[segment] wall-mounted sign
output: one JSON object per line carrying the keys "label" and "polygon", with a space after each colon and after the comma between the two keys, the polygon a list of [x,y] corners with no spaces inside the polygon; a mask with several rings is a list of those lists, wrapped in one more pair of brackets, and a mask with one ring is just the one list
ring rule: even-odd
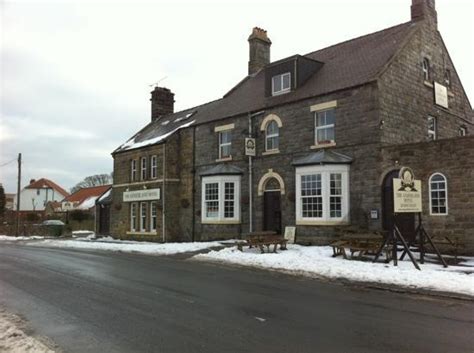
{"label": "wall-mounted sign", "polygon": [[434,86],[435,104],[436,104],[443,107],[448,108],[448,96],[447,87],[444,86],[436,82],[434,82]]}
{"label": "wall-mounted sign", "polygon": [[294,244],[295,240],[296,227],[292,226],[286,226],[285,228],[285,232],[284,237],[287,241],[290,244]]}
{"label": "wall-mounted sign", "polygon": [[256,143],[255,138],[245,138],[245,155],[248,156],[256,156]]}
{"label": "wall-mounted sign", "polygon": [[421,180],[415,180],[413,171],[407,167],[402,167],[399,173],[399,178],[394,178],[393,181],[394,207],[394,213],[407,213],[422,212]]}
{"label": "wall-mounted sign", "polygon": [[155,188],[157,189],[147,189],[131,191],[127,191],[123,193],[123,201],[126,202],[144,201],[159,200],[160,198],[160,188]]}
{"label": "wall-mounted sign", "polygon": [[379,218],[378,214],[378,210],[376,209],[374,209],[370,211],[370,218],[373,219],[377,219]]}

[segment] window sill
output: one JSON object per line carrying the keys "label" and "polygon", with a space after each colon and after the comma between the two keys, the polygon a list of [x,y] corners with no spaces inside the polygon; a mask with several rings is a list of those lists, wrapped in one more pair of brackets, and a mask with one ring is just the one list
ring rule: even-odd
{"label": "window sill", "polygon": [[448,216],[448,213],[442,214],[440,214],[430,213],[430,216],[439,217]]}
{"label": "window sill", "polygon": [[202,224],[217,225],[234,225],[242,223],[238,220],[205,220],[201,221]]}
{"label": "window sill", "polygon": [[285,90],[276,92],[272,92],[272,95],[273,97],[278,96],[291,92],[291,89],[289,89]]}
{"label": "window sill", "polygon": [[132,231],[127,231],[126,234],[129,235],[158,235],[156,231],[154,232],[148,232]]}
{"label": "window sill", "polygon": [[274,149],[276,150],[270,150],[262,152],[262,156],[268,155],[279,154],[280,152],[280,150],[278,149]]}
{"label": "window sill", "polygon": [[221,158],[215,160],[215,162],[221,162],[232,161],[232,156],[229,157]]}
{"label": "window sill", "polygon": [[316,220],[297,220],[296,223],[296,225],[313,225],[324,226],[343,225],[350,225],[350,222],[348,221],[337,220],[333,221],[321,220],[322,221]]}
{"label": "window sill", "polygon": [[424,85],[428,87],[432,88],[435,86],[430,82],[428,81],[424,81]]}
{"label": "window sill", "polygon": [[310,149],[320,149],[332,147],[336,146],[336,143],[334,142],[330,142],[332,143],[317,144],[310,146]]}

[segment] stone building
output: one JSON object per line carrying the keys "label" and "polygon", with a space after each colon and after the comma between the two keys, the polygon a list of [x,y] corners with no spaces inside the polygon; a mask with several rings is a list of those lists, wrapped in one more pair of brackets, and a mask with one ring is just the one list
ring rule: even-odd
{"label": "stone building", "polygon": [[[346,232],[380,232],[390,228],[393,213],[391,181],[402,166],[409,166],[422,182],[424,223],[428,232],[462,238],[470,249],[474,249],[474,114],[438,29],[435,0],[412,0],[411,21],[304,55],[296,55],[274,62],[270,61],[271,42],[265,30],[254,28],[249,38],[248,75],[220,99],[176,113],[173,108],[175,95],[167,88],[155,87],[151,99],[151,122],[121,146],[114,151],[114,181],[111,206],[111,233],[119,237],[165,241],[192,241],[240,237],[249,231],[262,230],[282,231],[287,226],[296,226],[296,242],[320,244]],[[416,217],[412,214],[400,219],[405,232],[414,232]],[[255,156],[245,155],[246,147],[250,149],[255,142]]]}

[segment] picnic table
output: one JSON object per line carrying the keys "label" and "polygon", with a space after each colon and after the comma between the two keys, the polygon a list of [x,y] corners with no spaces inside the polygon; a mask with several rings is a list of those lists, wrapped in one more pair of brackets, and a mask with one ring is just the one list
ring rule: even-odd
{"label": "picnic table", "polygon": [[245,235],[245,241],[237,244],[238,250],[243,251],[243,246],[247,246],[250,248],[255,247],[260,249],[261,253],[265,253],[265,247],[267,248],[267,252],[270,252],[270,248],[273,244],[273,253],[275,253],[279,244],[281,250],[286,250],[287,239],[273,231],[260,231],[249,233]]}
{"label": "picnic table", "polygon": [[[330,244],[333,249],[333,257],[341,256],[345,259],[349,258],[347,252],[350,252],[350,258],[356,258],[361,259],[365,255],[375,255],[379,249],[384,239],[380,236],[364,236],[350,235],[342,238]],[[386,254],[387,258],[391,257],[388,251]]]}

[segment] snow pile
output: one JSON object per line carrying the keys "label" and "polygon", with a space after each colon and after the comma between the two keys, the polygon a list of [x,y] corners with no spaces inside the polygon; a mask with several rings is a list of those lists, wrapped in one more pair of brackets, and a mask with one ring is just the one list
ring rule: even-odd
{"label": "snow pile", "polygon": [[393,266],[393,262],[389,264],[365,262],[332,257],[332,248],[328,246],[322,247],[306,247],[298,245],[288,245],[288,250],[275,253],[269,253],[261,254],[259,250],[245,247],[243,252],[239,251],[236,247],[226,248],[220,251],[212,251],[206,254],[198,254],[192,259],[218,261],[247,266],[251,266],[310,276],[320,276],[330,278],[340,278],[352,281],[381,283],[412,288],[419,288],[447,292],[459,293],[474,296],[474,276],[473,269],[468,267],[452,266],[445,268],[436,264],[426,264],[420,265],[422,271],[417,271],[409,260],[399,262],[398,267]]}
{"label": "snow pile", "polygon": [[44,237],[42,236],[20,236],[16,237],[14,236],[0,235],[0,241],[11,241],[30,240],[35,240],[44,239]]}
{"label": "snow pile", "polygon": [[181,129],[186,128],[192,125],[195,121],[196,120],[191,121],[179,126],[172,130],[162,135],[157,136],[153,138],[139,142],[135,142],[135,137],[131,138],[131,139],[119,147],[119,150],[126,150],[138,148],[158,143],[162,141],[173,134],[177,131]]}
{"label": "snow pile", "polygon": [[41,242],[33,243],[28,245],[52,247],[99,250],[126,252],[132,252],[156,255],[171,255],[181,253],[198,251],[218,246],[222,246],[219,241],[209,242],[181,243],[159,243],[117,240],[110,237],[96,239],[95,241],[93,238],[85,239],[62,240],[48,239]]}
{"label": "snow pile", "polygon": [[3,311],[0,311],[0,352],[27,352],[50,353],[54,353],[54,350],[51,349],[45,344],[36,338],[29,336],[20,328],[21,324],[21,320],[16,316],[7,313]]}

